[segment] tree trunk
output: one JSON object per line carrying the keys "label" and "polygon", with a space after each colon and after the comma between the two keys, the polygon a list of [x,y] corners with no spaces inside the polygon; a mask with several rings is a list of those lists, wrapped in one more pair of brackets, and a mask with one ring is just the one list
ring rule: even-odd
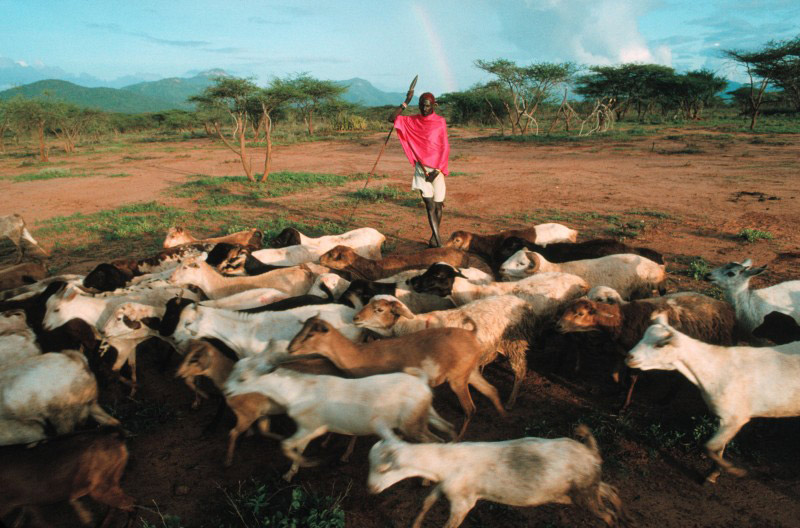
{"label": "tree trunk", "polygon": [[254,182],[255,180],[252,174],[252,169],[251,165],[247,159],[246,154],[246,140],[245,136],[246,128],[246,123],[242,122],[239,128],[239,152],[243,166],[244,170],[248,180]]}
{"label": "tree trunk", "polygon": [[313,110],[308,111],[308,130],[309,136],[313,136]]}
{"label": "tree trunk", "polygon": [[40,122],[38,129],[37,128],[39,142],[40,160],[44,162],[49,162],[49,157],[46,147],[45,149],[44,130],[44,124]]}
{"label": "tree trunk", "polygon": [[271,152],[272,148],[271,139],[272,126],[271,119],[268,114],[265,113],[264,120],[264,126],[266,149],[264,167],[263,173],[260,182],[263,183],[267,182],[271,167]]}

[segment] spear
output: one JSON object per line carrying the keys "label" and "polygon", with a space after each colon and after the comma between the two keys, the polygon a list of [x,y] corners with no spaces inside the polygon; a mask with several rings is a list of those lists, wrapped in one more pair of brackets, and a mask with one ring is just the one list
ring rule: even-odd
{"label": "spear", "polygon": [[[374,173],[376,169],[378,163],[380,159],[391,136],[394,129],[394,123],[393,123],[375,162],[370,172],[369,172],[363,190],[367,187],[371,177]],[[414,89],[418,79],[418,75],[416,75],[411,83],[408,91],[410,92]]]}

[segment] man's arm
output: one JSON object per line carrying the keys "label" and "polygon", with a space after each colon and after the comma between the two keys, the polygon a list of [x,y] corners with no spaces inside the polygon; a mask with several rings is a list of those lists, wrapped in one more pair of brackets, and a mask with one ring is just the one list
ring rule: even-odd
{"label": "man's arm", "polygon": [[389,116],[388,121],[393,123],[399,115],[403,112],[410,102],[412,100],[414,91],[412,89],[407,92],[407,96],[405,102],[403,103]]}

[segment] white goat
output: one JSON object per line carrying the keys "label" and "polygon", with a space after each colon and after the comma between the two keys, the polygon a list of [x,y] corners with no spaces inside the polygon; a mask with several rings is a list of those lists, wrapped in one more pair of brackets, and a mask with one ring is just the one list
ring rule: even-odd
{"label": "white goat", "polygon": [[745,346],[727,347],[706,344],[690,337],[669,325],[665,314],[661,313],[654,320],[654,324],[647,329],[642,339],[628,354],[626,362],[629,367],[644,370],[677,370],[700,389],[701,394],[711,411],[720,418],[720,428],[706,444],[706,451],[717,467],[707,478],[714,483],[722,470],[741,476],[746,472],[723,459],[724,447],[752,417],[788,417],[800,415],[800,342],[771,347],[749,347]]}
{"label": "white goat", "polygon": [[537,316],[527,301],[513,295],[495,296],[474,301],[455,309],[435,311],[416,315],[401,301],[391,295],[377,295],[352,319],[357,326],[369,329],[385,336],[398,336],[410,334],[427,328],[448,327],[472,329],[473,325],[477,326],[477,338],[483,348],[483,355],[479,364],[483,366],[495,360],[499,353],[508,358],[515,375],[514,385],[505,408],[512,409],[527,370],[526,352],[530,341],[535,337]]}
{"label": "white goat", "polygon": [[711,271],[709,277],[713,283],[721,288],[726,299],[735,309],[737,322],[742,329],[749,334],[763,322],[765,316],[773,311],[782,313],[792,316],[796,322],[800,323],[800,280],[788,281],[772,286],[760,289],[750,289],[749,284],[750,278],[767,270],[766,266],[753,268],[751,259],[747,259],[741,263],[732,262]]}
{"label": "white goat", "polygon": [[246,276],[226,277],[217,272],[214,268],[202,261],[195,260],[184,263],[175,270],[169,280],[172,284],[183,285],[194,285],[202,289],[209,299],[217,300],[230,295],[255,288],[273,288],[293,296],[305,294],[311,286],[315,277],[313,273],[307,268],[301,267],[293,267],[269,272],[254,276]]}
{"label": "white goat", "polygon": [[8,310],[0,314],[0,369],[4,368],[17,362],[29,357],[40,355],[42,351],[37,342],[35,334],[26,322],[26,316],[24,310]]}
{"label": "white goat", "polygon": [[265,312],[252,314],[220,309],[204,307],[194,304],[182,308],[172,339],[180,348],[181,344],[191,339],[210,337],[219,339],[235,351],[240,358],[258,354],[269,348],[275,351],[285,351],[289,341],[299,332],[308,318],[317,315],[335,327],[351,340],[355,341],[360,339],[362,331],[351,323],[356,310],[346,306],[334,304],[304,306],[283,311]]}
{"label": "white goat", "polygon": [[661,290],[666,277],[665,266],[635,254],[624,254],[610,255],[594,259],[589,259],[560,263],[551,263],[538,253],[522,249],[514,254],[501,266],[500,271],[505,278],[514,279],[523,278],[539,272],[555,271],[574,274],[583,278],[592,286],[607,286],[617,290],[624,299],[646,297],[651,297],[653,290]]}
{"label": "white goat", "polygon": [[302,454],[310,441],[327,432],[359,436],[382,433],[396,429],[410,438],[427,441],[442,441],[428,429],[429,424],[452,437],[454,433],[452,425],[439,416],[432,406],[433,393],[428,385],[427,376],[420,370],[414,369],[415,376],[404,373],[383,374],[356,379],[346,379],[333,376],[305,374],[285,369],[280,369],[243,383],[231,376],[225,384],[226,396],[254,392],[260,392],[284,408],[297,425],[297,432],[282,443],[283,452],[294,463],[283,479],[290,481],[304,461]]}
{"label": "white goat", "polygon": [[334,273],[324,273],[317,276],[308,292],[309,295],[316,295],[325,298],[332,296],[334,300],[338,300],[350,285],[349,281]]}
{"label": "white goat", "polygon": [[106,413],[97,403],[98,393],[97,384],[85,358],[80,352],[68,350],[58,353],[48,353],[28,358],[0,370],[0,446],[37,441],[46,437],[45,428],[49,423],[59,435],[70,432],[90,415],[101,425],[119,425],[118,421]]}
{"label": "white goat", "polygon": [[256,288],[213,300],[200,301],[199,305],[208,307],[232,310],[244,310],[258,307],[288,298],[288,294],[274,288]]}
{"label": "white goat", "polygon": [[552,315],[566,302],[585,294],[589,290],[589,286],[583,278],[572,274],[556,272],[545,272],[514,282],[493,282],[485,285],[475,284],[470,281],[456,277],[453,283],[451,297],[458,307],[475,300],[492,296],[510,294],[524,299],[531,303],[536,313],[546,316]]}
{"label": "white goat", "polygon": [[622,503],[615,488],[601,480],[601,458],[596,442],[586,426],[580,426],[575,432],[584,437],[585,444],[568,438],[547,439],[531,437],[498,442],[465,442],[441,445],[429,444],[411,444],[401,441],[392,434],[388,434],[371,448],[369,455],[370,467],[368,485],[370,493],[379,493],[403,479],[418,476],[437,483],[426,499],[413,524],[413,528],[420,528],[425,515],[443,493],[450,501],[450,516],[444,528],[458,528],[477,501],[482,499],[515,506],[536,506],[548,503],[575,504],[586,509],[610,526],[614,526],[624,518]]}
{"label": "white goat", "polygon": [[279,247],[301,245],[313,249],[321,255],[339,244],[350,247],[363,257],[371,259],[381,259],[381,247],[386,237],[373,228],[366,227],[356,229],[337,235],[322,236],[317,238],[308,237],[294,228],[287,228],[272,241]]}

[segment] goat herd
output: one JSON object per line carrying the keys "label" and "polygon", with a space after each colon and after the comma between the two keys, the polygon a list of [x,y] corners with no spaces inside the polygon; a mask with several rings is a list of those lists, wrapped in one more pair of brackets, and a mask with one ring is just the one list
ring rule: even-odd
{"label": "goat herd", "polygon": [[[716,467],[707,478],[713,483],[723,471],[742,476],[744,471],[722,457],[725,446],[751,417],[800,416],[800,281],[790,281],[759,290],[749,289],[750,278],[766,269],[735,261],[712,271],[709,278],[723,290],[727,303],[692,291],[662,295],[667,276],[662,256],[653,250],[604,239],[577,242],[576,231],[555,223],[488,235],[456,231],[443,247],[381,259],[382,234],[370,227],[313,239],[289,227],[261,250],[262,234],[254,229],[214,239],[196,240],[179,227],[170,230],[161,252],[151,258],[118,260],[99,265],[87,275],[47,276],[40,263],[28,262],[0,271],[0,446],[0,524],[17,510],[19,524],[41,504],[69,500],[84,523],[91,517],[77,500],[86,495],[112,507],[103,524],[108,525],[116,508],[133,513],[134,500],[119,487],[128,456],[121,423],[99,406],[96,375],[110,372],[136,392],[136,346],[154,336],[169,342],[183,358],[177,373],[195,394],[194,407],[208,395],[195,383],[204,376],[218,388],[237,421],[230,433],[224,464],[233,464],[237,438],[255,424],[261,433],[271,437],[269,416],[286,413],[297,425],[296,433],[279,440],[291,466],[283,477],[289,482],[307,461],[302,454],[310,441],[328,432],[352,436],[348,457],[357,436],[381,437],[369,452],[368,490],[377,494],[404,478],[421,477],[434,484],[413,524],[416,528],[442,493],[451,503],[447,527],[458,527],[479,498],[520,507],[556,503],[581,505],[610,526],[629,522],[615,488],[602,481],[598,446],[587,426],[575,429],[580,440],[529,438],[492,442],[465,442],[476,409],[469,386],[486,396],[501,417],[513,408],[526,374],[528,350],[548,327],[563,333],[597,331],[605,333],[619,350],[616,375],[632,368],[626,401],[630,403],[638,370],[677,370],[696,386],[721,425],[705,446]],[[496,388],[481,375],[484,365],[505,355],[516,378],[504,406]],[[434,410],[432,387],[447,383],[465,413],[457,429]],[[17,214],[0,219],[0,225],[18,246],[43,253]],[[102,427],[73,433],[89,416]],[[478,257],[491,274],[469,265]],[[131,376],[118,374],[127,363]]]}

